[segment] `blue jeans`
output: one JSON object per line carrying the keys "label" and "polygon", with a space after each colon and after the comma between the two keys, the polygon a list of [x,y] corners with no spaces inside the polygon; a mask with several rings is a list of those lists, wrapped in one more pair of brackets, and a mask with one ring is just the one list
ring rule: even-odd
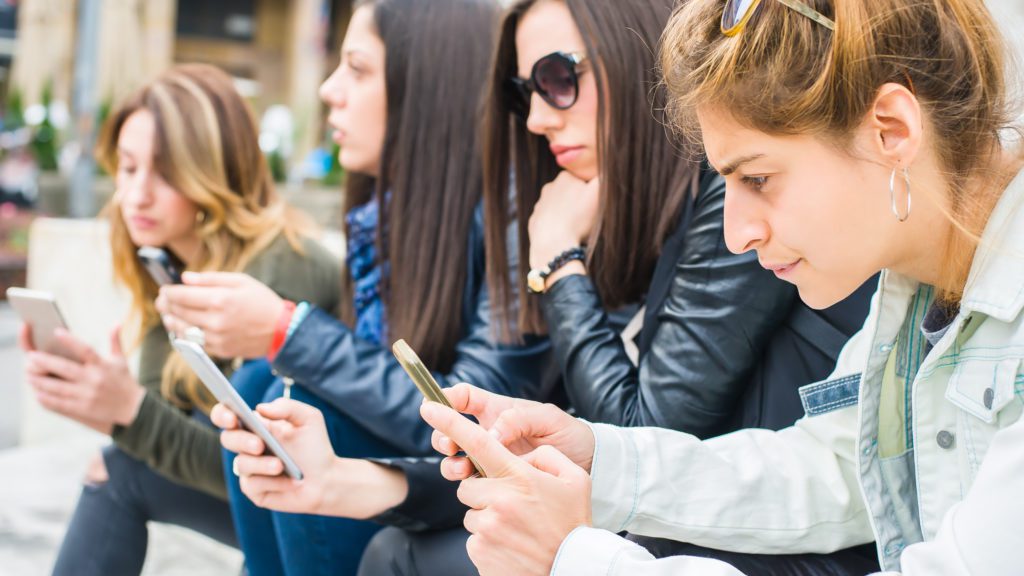
{"label": "blue jeans", "polygon": [[[241,491],[237,477],[232,472],[234,454],[225,451],[224,463],[228,495],[241,549],[245,556],[248,575],[253,576],[356,574],[365,546],[381,526],[366,521],[302,514],[279,513],[256,507]],[[395,456],[399,451],[379,439],[315,396],[298,386],[292,386],[291,398],[314,406],[323,412],[332,444],[338,455],[353,458]],[[250,406],[281,397],[284,389],[282,381],[273,376],[265,359],[246,362],[232,377],[232,383]]]}

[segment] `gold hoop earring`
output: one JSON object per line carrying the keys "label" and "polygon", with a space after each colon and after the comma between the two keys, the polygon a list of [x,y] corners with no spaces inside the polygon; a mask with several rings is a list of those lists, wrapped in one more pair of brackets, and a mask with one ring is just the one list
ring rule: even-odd
{"label": "gold hoop earring", "polygon": [[896,218],[900,222],[905,222],[910,216],[912,207],[911,186],[908,168],[903,168],[903,178],[905,185],[907,198],[906,201],[906,208],[905,213],[901,215],[897,207],[895,193],[895,185],[898,168],[894,168],[891,175],[889,184],[890,190],[891,209]]}

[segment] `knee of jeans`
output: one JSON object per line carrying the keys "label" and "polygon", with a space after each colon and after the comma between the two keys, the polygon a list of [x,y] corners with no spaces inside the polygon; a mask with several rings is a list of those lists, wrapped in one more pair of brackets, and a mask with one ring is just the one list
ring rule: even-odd
{"label": "knee of jeans", "polygon": [[87,466],[83,482],[86,486],[95,487],[103,485],[109,480],[109,475],[104,460],[102,451],[94,453]]}
{"label": "knee of jeans", "polygon": [[413,574],[413,560],[411,556],[411,539],[406,531],[393,527],[389,527],[381,530],[371,539],[364,552],[359,567],[358,576],[384,575],[403,576]]}

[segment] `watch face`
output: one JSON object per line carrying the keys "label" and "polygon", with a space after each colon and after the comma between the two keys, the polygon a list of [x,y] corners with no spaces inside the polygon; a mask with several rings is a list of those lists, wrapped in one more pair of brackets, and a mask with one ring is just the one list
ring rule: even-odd
{"label": "watch face", "polygon": [[530,270],[527,276],[527,286],[530,291],[534,293],[543,293],[545,289],[545,278],[541,270],[536,269]]}

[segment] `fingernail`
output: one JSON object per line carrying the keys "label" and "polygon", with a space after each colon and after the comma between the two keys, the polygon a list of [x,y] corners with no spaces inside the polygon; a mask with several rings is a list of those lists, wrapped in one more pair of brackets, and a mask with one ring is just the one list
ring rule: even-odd
{"label": "fingernail", "polygon": [[421,409],[421,415],[425,417],[432,417],[437,416],[437,412],[440,406],[435,402],[427,401],[422,404]]}
{"label": "fingernail", "polygon": [[248,447],[251,452],[255,452],[259,450],[259,444],[257,441],[253,441],[248,443]]}
{"label": "fingernail", "polygon": [[187,283],[200,281],[200,274],[196,272],[185,271],[187,272],[183,272],[182,277],[183,281]]}

